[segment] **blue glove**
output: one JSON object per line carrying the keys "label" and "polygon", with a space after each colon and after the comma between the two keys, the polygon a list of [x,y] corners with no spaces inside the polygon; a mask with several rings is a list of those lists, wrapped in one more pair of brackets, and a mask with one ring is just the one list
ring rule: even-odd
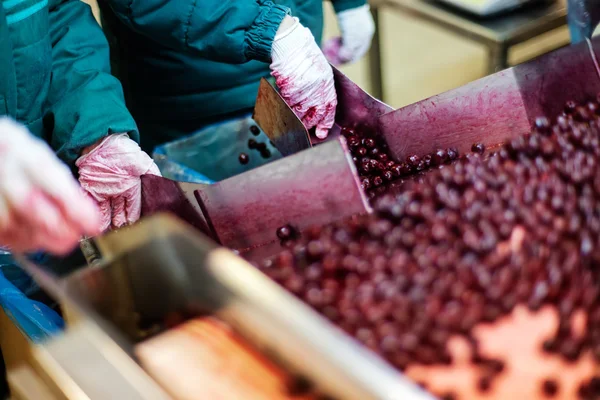
{"label": "blue glove", "polygon": [[34,343],[40,343],[60,333],[64,328],[64,322],[60,316],[54,311],[44,304],[30,299],[7,279],[0,270],[0,306],[17,327]]}
{"label": "blue glove", "polygon": [[587,38],[590,39],[594,31],[600,22],[600,0],[568,0],[568,22],[572,43],[576,44],[583,41]]}

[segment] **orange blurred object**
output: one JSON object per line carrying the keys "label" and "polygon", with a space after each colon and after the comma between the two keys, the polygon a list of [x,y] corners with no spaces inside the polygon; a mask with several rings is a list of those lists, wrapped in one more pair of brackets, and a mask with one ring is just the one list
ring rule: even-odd
{"label": "orange blurred object", "polygon": [[197,318],[148,340],[136,346],[135,353],[144,369],[172,396],[178,400],[196,400],[200,399],[221,400],[241,399],[248,400],[310,400],[315,398],[311,395],[292,395],[289,390],[292,379],[288,374],[247,344],[226,325],[212,318]]}
{"label": "orange blurred object", "polygon": [[[477,400],[504,400],[515,399],[540,400],[544,399],[563,400],[579,399],[577,393],[580,385],[598,374],[598,367],[590,351],[585,352],[577,362],[568,362],[562,357],[545,353],[542,349],[544,341],[552,337],[558,328],[559,320],[557,309],[547,305],[537,312],[531,312],[524,306],[517,306],[511,314],[491,324],[482,324],[473,331],[483,356],[504,361],[505,368],[496,378],[489,381],[489,386],[482,390],[482,381],[485,377],[471,361],[472,351],[464,338],[456,337],[450,340],[449,349],[455,362],[450,366],[427,366],[413,365],[407,369],[406,374],[415,381],[421,382],[436,395],[446,398]],[[585,326],[586,315],[582,312],[576,312],[572,320],[574,336],[580,336]],[[549,395],[543,392],[543,382],[551,382],[556,388],[556,393]]]}

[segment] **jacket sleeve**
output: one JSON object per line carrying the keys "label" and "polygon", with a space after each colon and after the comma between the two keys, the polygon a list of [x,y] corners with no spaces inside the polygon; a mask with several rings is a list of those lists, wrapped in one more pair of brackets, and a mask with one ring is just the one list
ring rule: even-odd
{"label": "jacket sleeve", "polygon": [[244,63],[251,60],[270,61],[272,43],[279,25],[289,11],[287,7],[275,4],[270,0],[100,0],[107,2],[119,19],[131,29],[165,46],[178,50],[197,52],[204,58],[215,61],[231,63]]}
{"label": "jacket sleeve", "polygon": [[367,0],[331,0],[334,8],[335,12],[338,13],[351,9],[360,7],[366,4],[367,4]]}
{"label": "jacket sleeve", "polygon": [[102,31],[93,16],[90,7],[79,0],[51,0],[49,14],[50,35],[52,46],[52,76],[46,106],[44,124],[52,134],[50,141],[51,145],[57,152],[58,156],[70,165],[78,158],[82,149],[93,144],[108,134],[117,133],[127,133],[135,140],[139,140],[136,124],[126,108],[122,88],[119,81],[110,74],[110,68],[108,44]]}

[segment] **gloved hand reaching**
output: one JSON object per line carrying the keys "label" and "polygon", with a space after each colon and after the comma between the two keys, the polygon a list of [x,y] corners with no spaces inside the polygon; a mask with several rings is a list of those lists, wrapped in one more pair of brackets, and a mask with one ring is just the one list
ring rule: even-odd
{"label": "gloved hand reaching", "polygon": [[375,31],[375,26],[373,18],[371,14],[369,4],[342,12],[337,15],[338,22],[342,37],[333,38],[327,41],[323,46],[323,51],[329,61],[335,65],[340,65],[357,61],[367,53],[370,47]]}
{"label": "gloved hand reaching", "polygon": [[86,149],[81,157],[76,161],[76,165],[79,169],[79,180],[82,186],[99,205],[101,215],[102,229],[117,228],[136,222],[140,218],[141,208],[141,175],[147,174],[160,175],[158,168],[150,157],[142,151],[138,144],[129,138],[127,134],[116,134],[107,137],[97,144]]}
{"label": "gloved hand reaching", "polygon": [[97,208],[81,189],[69,170],[54,154],[47,144],[31,135],[25,127],[7,118],[0,118],[0,246],[12,251],[21,252],[40,250],[48,251],[59,255],[67,253],[76,245],[82,236],[92,236],[101,233],[100,220]]}
{"label": "gloved hand reaching", "polygon": [[310,30],[300,24],[297,18],[286,17],[282,23],[276,36],[272,48],[272,60],[271,69],[282,96],[302,121],[307,129],[316,127],[316,136],[324,140],[334,123],[337,104],[337,98],[332,70],[324,55],[319,48]]}

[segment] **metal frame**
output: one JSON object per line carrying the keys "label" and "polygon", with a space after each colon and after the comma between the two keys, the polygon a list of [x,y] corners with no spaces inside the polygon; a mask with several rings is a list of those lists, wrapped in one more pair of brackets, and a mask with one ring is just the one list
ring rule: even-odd
{"label": "metal frame", "polygon": [[380,12],[385,6],[391,10],[398,11],[435,24],[456,34],[486,46],[488,51],[488,63],[487,72],[491,74],[509,67],[508,56],[509,49],[513,46],[565,25],[567,12],[565,0],[560,0],[536,6],[529,7],[521,12],[514,12],[504,16],[491,19],[477,18],[448,6],[440,4],[438,0],[377,0],[371,2],[376,30],[369,57],[370,61],[369,65],[372,91],[373,95],[383,101],[385,96],[383,80],[381,45]]}
{"label": "metal frame", "polygon": [[[336,398],[363,400],[428,400],[434,398],[373,353],[345,334],[233,253],[216,245],[182,222],[170,216],[158,215],[125,229],[93,239],[102,259],[92,267],[80,270],[61,280],[27,260],[18,260],[24,269],[46,290],[60,300],[66,313],[70,328],[65,335],[32,350],[40,368],[34,372],[48,375],[50,384],[61,389],[59,399],[80,399],[79,392],[91,400],[105,400],[108,393],[119,393],[111,398],[162,400],[167,398],[161,389],[133,359],[134,346],[160,330],[166,315],[173,312],[214,315],[229,325],[253,345],[292,373],[308,378],[317,389]],[[13,380],[18,386],[21,375],[16,374]],[[98,375],[108,379],[97,380]],[[39,399],[23,396],[28,400]]]}

